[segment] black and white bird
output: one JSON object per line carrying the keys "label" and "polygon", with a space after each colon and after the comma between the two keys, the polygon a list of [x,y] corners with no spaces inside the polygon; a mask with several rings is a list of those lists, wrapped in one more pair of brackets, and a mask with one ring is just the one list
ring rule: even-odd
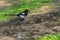
{"label": "black and white bird", "polygon": [[28,10],[26,8],[26,10],[16,15],[19,17],[21,21],[25,19],[24,18],[28,15]]}

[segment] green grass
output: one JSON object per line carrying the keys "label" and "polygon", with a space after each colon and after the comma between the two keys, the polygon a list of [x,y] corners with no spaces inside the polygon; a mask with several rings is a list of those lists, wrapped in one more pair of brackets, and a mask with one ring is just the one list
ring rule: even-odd
{"label": "green grass", "polygon": [[[46,2],[46,4],[52,1],[53,0],[35,0],[31,1],[29,0],[25,0],[22,2],[20,2],[19,0],[17,1],[18,3],[13,5],[10,7],[0,10],[0,21],[3,21],[5,19],[12,19],[10,18],[14,16],[8,16],[10,15],[15,15],[20,12],[25,11],[23,10],[27,9],[31,10],[39,7],[45,4]],[[7,16],[5,16],[6,14]]]}
{"label": "green grass", "polygon": [[53,35],[46,35],[40,38],[36,38],[35,40],[60,40],[60,32],[59,34]]}

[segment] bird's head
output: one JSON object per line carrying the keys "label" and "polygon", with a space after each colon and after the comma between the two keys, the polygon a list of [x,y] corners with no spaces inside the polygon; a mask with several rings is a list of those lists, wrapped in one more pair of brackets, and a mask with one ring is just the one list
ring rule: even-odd
{"label": "bird's head", "polygon": [[26,8],[25,13],[28,13],[30,11],[27,9]]}

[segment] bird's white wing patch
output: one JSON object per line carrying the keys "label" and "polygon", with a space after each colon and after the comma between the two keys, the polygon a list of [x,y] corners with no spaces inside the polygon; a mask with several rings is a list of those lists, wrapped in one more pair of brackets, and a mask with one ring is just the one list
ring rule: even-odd
{"label": "bird's white wing patch", "polygon": [[24,18],[25,16],[24,15],[20,15],[20,18]]}
{"label": "bird's white wing patch", "polygon": [[21,13],[24,14],[26,13]]}

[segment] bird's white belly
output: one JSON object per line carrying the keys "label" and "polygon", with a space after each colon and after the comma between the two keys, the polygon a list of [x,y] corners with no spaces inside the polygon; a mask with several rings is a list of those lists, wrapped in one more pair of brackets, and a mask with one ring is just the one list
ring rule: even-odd
{"label": "bird's white belly", "polygon": [[20,18],[24,18],[25,16],[24,15],[20,15]]}

